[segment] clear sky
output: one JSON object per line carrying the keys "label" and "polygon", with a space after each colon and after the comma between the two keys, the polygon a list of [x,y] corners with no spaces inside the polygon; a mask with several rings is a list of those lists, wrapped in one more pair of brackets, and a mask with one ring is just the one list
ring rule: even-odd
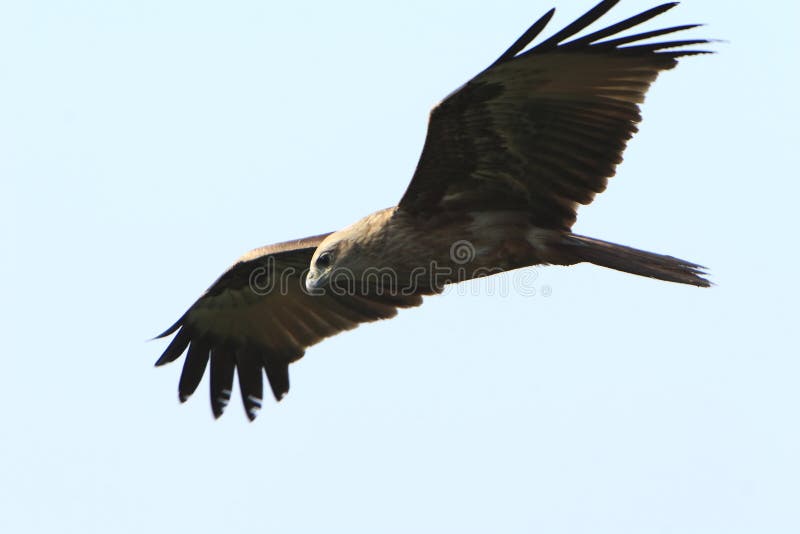
{"label": "clear sky", "polygon": [[[716,55],[689,59],[657,81],[644,108],[644,121],[608,191],[579,213],[578,232],[709,265],[716,287],[706,290],[649,280],[590,266],[530,270],[527,282],[537,295],[493,291],[483,282],[427,300],[425,306],[322,342],[291,368],[292,391],[280,405],[268,400],[256,423],[248,423],[236,397],[221,421],[212,420],[205,380],[190,402],[179,406],[176,390],[180,366],[151,367],[166,343],[145,341],[172,323],[228,264],[249,248],[340,228],[367,213],[397,203],[415,167],[431,106],[493,60],[554,1],[331,2],[29,1],[0,1],[0,138],[3,370],[0,374],[0,532],[34,532],[661,533],[800,532],[800,464],[797,246],[798,2],[688,1],[647,27],[705,22],[692,36],[722,38]],[[590,0],[559,4],[555,23],[559,28],[593,5]],[[626,0],[605,19],[609,24],[655,4],[645,0]]]}

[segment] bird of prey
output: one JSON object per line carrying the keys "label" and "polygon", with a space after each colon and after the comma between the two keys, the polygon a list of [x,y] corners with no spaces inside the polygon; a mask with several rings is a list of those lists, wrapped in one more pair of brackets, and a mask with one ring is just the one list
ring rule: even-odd
{"label": "bird of prey", "polygon": [[421,305],[422,296],[439,293],[446,284],[533,265],[571,265],[584,262],[651,278],[703,287],[710,286],[700,265],[669,256],[656,254],[572,233],[578,205],[587,205],[604,190],[641,118],[639,104],[660,72],[673,68],[680,57],[705,53],[692,47],[710,42],[704,39],[658,40],[653,39],[698,26],[681,25],[623,36],[618,35],[673,8],[677,3],[664,4],[584,36],[574,37],[617,5],[618,0],[604,0],[565,28],[531,46],[554,15],[554,8],[538,20],[493,63],[432,108],[422,153],[409,185],[397,206],[371,213],[343,230],[255,249],[241,257],[160,337],[175,335],[155,365],[170,363],[187,352],[178,386],[181,403],[196,390],[210,361],[210,392],[213,415],[219,418],[229,401],[236,373],[247,417],[254,420],[261,406],[264,374],[277,401],[289,390],[288,365],[302,357],[306,348],[358,324],[393,317],[398,309]]}

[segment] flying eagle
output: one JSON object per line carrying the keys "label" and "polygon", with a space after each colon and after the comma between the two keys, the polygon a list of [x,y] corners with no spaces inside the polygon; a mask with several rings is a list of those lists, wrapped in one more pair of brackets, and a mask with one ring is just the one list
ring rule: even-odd
{"label": "flying eagle", "polygon": [[302,357],[306,348],[361,323],[394,317],[398,309],[421,305],[423,295],[439,293],[446,284],[533,265],[571,265],[584,262],[662,280],[704,287],[710,286],[700,265],[669,256],[656,254],[572,233],[578,204],[588,204],[604,190],[641,118],[639,105],[659,73],[674,67],[678,58],[706,52],[685,48],[710,42],[703,39],[644,41],[698,26],[682,25],[622,37],[618,35],[673,8],[677,3],[664,4],[582,37],[573,37],[608,12],[619,0],[605,0],[557,33],[526,50],[550,21],[554,8],[537,21],[492,64],[440,102],[430,113],[427,135],[416,170],[398,205],[366,216],[343,230],[255,249],[239,259],[159,338],[176,334],[155,365],[170,363],[187,351],[178,387],[181,403],[195,391],[210,361],[210,392],[213,415],[219,418],[229,401],[236,373],[247,417],[254,420],[261,405],[264,373],[277,401],[289,391],[288,365]]}

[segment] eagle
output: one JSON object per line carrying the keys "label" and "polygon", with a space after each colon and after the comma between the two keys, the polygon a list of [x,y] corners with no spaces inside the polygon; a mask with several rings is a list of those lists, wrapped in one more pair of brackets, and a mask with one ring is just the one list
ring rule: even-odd
{"label": "eagle", "polygon": [[535,265],[572,265],[583,262],[656,279],[701,287],[710,286],[703,266],[670,256],[657,254],[573,233],[577,207],[588,204],[605,188],[641,118],[639,105],[660,72],[673,68],[680,57],[708,53],[695,47],[711,42],[705,39],[655,40],[699,25],[681,25],[622,36],[618,35],[675,7],[677,3],[663,4],[584,36],[575,37],[613,8],[619,0],[604,0],[576,20],[532,47],[556,10],[546,12],[494,62],[432,108],[421,156],[408,188],[396,206],[374,212],[342,230],[258,248],[237,259],[175,323],[157,337],[174,336],[155,365],[160,367],[186,354],[178,386],[181,403],[194,393],[210,363],[210,393],[213,416],[220,417],[231,398],[235,374],[247,417],[252,421],[261,409],[264,375],[277,401],[289,391],[288,365],[302,357],[307,347],[364,323],[396,316],[398,309],[419,306],[423,296],[437,294],[448,284]]}

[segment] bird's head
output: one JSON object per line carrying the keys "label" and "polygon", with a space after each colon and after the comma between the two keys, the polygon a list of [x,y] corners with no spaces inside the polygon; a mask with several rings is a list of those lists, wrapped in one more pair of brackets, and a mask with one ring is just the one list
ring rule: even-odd
{"label": "bird's head", "polygon": [[328,235],[317,248],[312,257],[305,284],[308,291],[313,292],[325,288],[334,288],[338,292],[355,291],[364,281],[364,274],[374,267],[386,266],[386,247],[388,222],[397,208],[389,208],[366,216],[348,227]]}
{"label": "bird's head", "polygon": [[354,245],[345,232],[335,232],[327,237],[318,247],[312,257],[309,269],[305,282],[306,287],[309,292],[314,292],[330,286],[332,282],[338,281],[340,283],[352,275],[351,254]]}

